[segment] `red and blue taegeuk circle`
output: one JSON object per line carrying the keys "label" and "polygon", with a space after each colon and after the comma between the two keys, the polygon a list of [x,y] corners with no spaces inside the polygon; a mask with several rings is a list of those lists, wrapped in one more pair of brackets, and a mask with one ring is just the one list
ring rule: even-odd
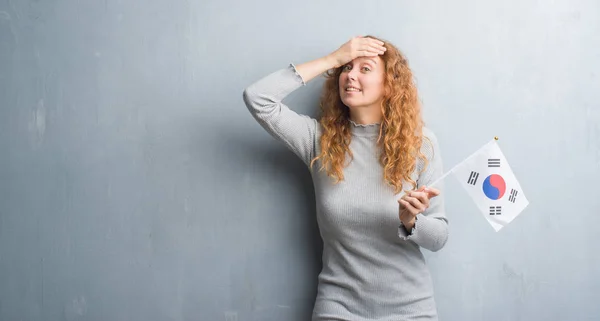
{"label": "red and blue taegeuk circle", "polygon": [[492,174],[487,177],[484,181],[482,185],[483,191],[485,195],[489,198],[493,200],[497,200],[501,198],[505,194],[506,188],[506,184],[502,176],[496,174]]}

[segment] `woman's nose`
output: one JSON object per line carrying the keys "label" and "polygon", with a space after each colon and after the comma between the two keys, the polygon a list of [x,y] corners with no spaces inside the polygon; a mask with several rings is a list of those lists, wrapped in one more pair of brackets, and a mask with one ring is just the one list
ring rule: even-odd
{"label": "woman's nose", "polygon": [[352,80],[356,80],[356,73],[354,69],[353,69],[349,71],[348,74],[348,79]]}

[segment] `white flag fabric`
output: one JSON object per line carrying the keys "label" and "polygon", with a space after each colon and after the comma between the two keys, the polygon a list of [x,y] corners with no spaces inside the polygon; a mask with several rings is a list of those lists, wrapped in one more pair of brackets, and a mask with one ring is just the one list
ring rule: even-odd
{"label": "white flag fabric", "polygon": [[471,197],[480,210],[496,232],[508,224],[527,207],[529,203],[519,183],[511,169],[496,140],[492,140],[455,167],[451,171]]}

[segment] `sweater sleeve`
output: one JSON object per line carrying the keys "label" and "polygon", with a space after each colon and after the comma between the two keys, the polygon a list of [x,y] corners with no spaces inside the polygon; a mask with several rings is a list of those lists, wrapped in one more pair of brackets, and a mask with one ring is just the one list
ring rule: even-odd
{"label": "sweater sleeve", "polygon": [[[409,234],[401,222],[398,232],[400,238],[407,241],[411,241],[424,248],[434,252],[443,248],[447,241],[448,237],[448,222],[445,212],[444,189],[443,180],[435,184],[434,187],[440,190],[440,194],[430,200],[430,206],[422,213],[417,215],[415,225]],[[443,175],[443,165],[439,147],[436,136],[425,127],[424,132],[425,139],[422,150],[429,160],[429,164],[417,180],[417,188],[424,186],[428,186]]]}
{"label": "sweater sleeve", "polygon": [[251,114],[257,121],[271,136],[280,141],[300,158],[305,164],[309,165],[315,153],[315,142],[317,123],[316,119],[292,111],[282,100],[293,91],[306,84],[292,63],[287,68],[281,69],[268,75],[247,87],[243,93],[243,99]]}

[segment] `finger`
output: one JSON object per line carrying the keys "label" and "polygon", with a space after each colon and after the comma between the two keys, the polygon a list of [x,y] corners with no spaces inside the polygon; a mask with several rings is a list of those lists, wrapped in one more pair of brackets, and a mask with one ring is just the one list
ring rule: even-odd
{"label": "finger", "polygon": [[404,199],[400,199],[399,201],[404,207],[407,210],[414,216],[416,216],[420,211],[411,204],[405,200]]}
{"label": "finger", "polygon": [[388,49],[382,44],[384,43],[378,42],[374,43],[371,43],[370,46],[380,51],[386,52],[385,51]]}
{"label": "finger", "polygon": [[378,40],[369,38],[363,38],[361,44],[360,42],[361,49],[364,49],[369,48],[366,50],[370,50],[372,49],[378,52],[379,52],[387,50],[383,45],[384,45],[384,43]]}
{"label": "finger", "polygon": [[420,212],[424,211],[426,208],[424,204],[420,202],[417,198],[409,196],[405,197],[404,199],[407,201],[416,209]]}
{"label": "finger", "polygon": [[424,185],[420,187],[419,188],[417,191],[421,191],[427,193],[428,198],[432,198],[439,195],[440,194],[440,190],[437,189],[432,187],[428,187]]}
{"label": "finger", "polygon": [[409,196],[417,198],[426,208],[429,207],[429,198],[426,192],[411,192],[410,191]]}
{"label": "finger", "polygon": [[373,41],[368,43],[369,46],[372,46],[378,49],[384,50],[387,49],[384,44],[383,42],[379,41]]}
{"label": "finger", "polygon": [[384,44],[384,42],[380,40],[371,38],[364,37],[366,38],[362,38],[368,43],[375,44],[381,46],[385,45]]}
{"label": "finger", "polygon": [[386,52],[376,47],[370,46],[366,48],[366,50],[377,55],[382,55]]}
{"label": "finger", "polygon": [[440,193],[441,193],[439,189],[433,188],[428,188],[427,190],[429,195],[430,194],[436,196],[440,195]]}
{"label": "finger", "polygon": [[429,187],[427,188],[425,188],[425,192],[427,193],[429,198],[432,198],[436,196],[440,195],[440,190],[435,188]]}
{"label": "finger", "polygon": [[364,56],[371,57],[377,56],[380,54],[377,52],[365,50],[361,50],[359,51],[358,52],[358,57]]}
{"label": "finger", "polygon": [[369,45],[368,48],[369,51],[374,51],[380,53],[378,54],[382,54],[385,53],[386,49],[386,48],[381,46],[375,45]]}
{"label": "finger", "polygon": [[425,195],[423,195],[421,200],[421,198],[418,199],[421,204],[421,211],[425,211],[429,206],[430,205],[429,198]]}

